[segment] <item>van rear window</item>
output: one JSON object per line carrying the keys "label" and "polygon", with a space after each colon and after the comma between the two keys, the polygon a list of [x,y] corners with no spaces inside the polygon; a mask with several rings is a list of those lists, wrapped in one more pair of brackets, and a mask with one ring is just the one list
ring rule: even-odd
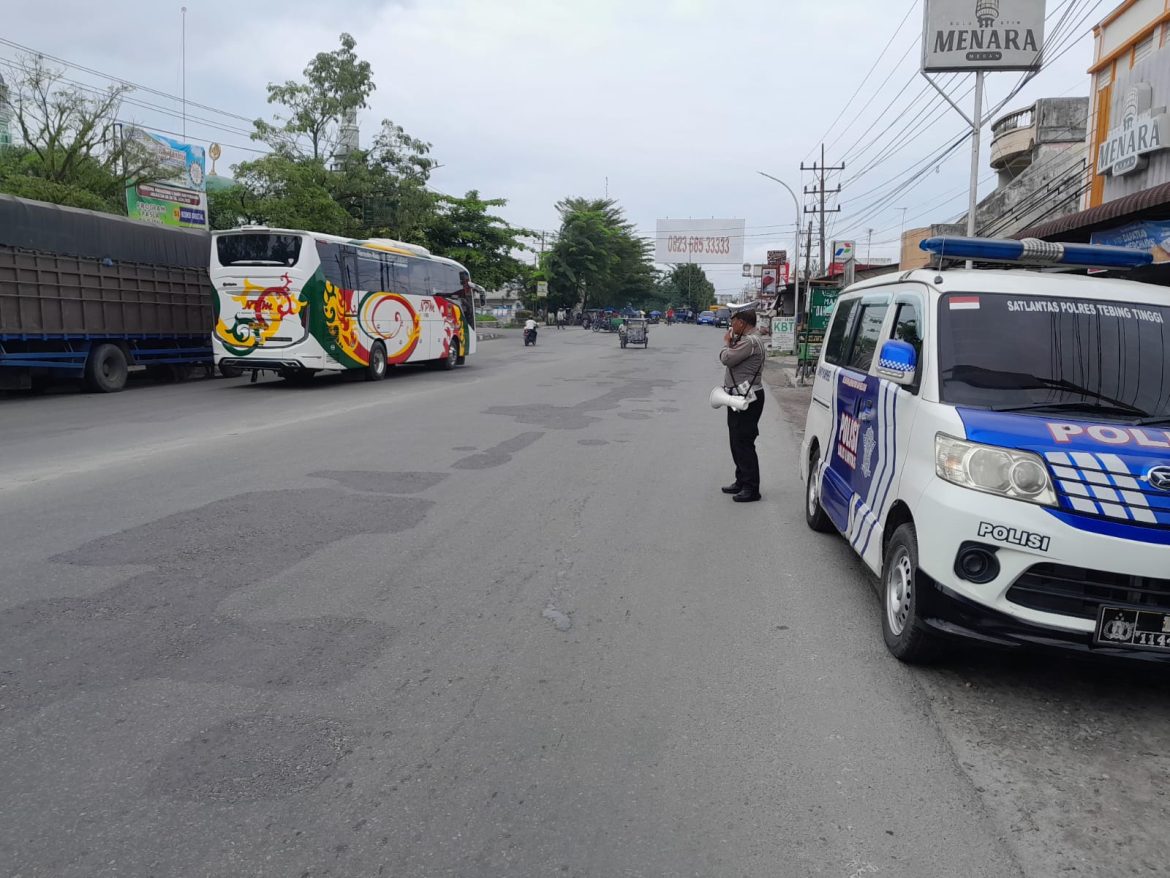
{"label": "van rear window", "polygon": [[220,266],[241,265],[278,265],[284,267],[291,267],[297,265],[301,247],[301,237],[296,235],[259,233],[225,235],[216,237],[217,256]]}

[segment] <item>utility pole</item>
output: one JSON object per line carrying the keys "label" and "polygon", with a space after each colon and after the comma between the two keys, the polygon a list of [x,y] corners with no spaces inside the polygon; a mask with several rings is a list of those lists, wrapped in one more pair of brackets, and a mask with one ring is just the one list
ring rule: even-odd
{"label": "utility pole", "polygon": [[819,213],[820,219],[820,270],[823,274],[827,268],[826,257],[825,213],[830,212],[835,213],[841,210],[840,206],[827,211],[825,204],[827,195],[841,192],[841,186],[831,190],[826,190],[825,177],[827,171],[842,171],[846,168],[844,163],[838,166],[826,166],[824,145],[822,142],[820,162],[808,167],[802,162],[801,171],[812,171],[819,176],[819,184],[812,188],[804,188],[805,194],[819,195],[819,208],[805,208],[805,213]]}
{"label": "utility pole", "polygon": [[868,266],[870,263],[871,255],[872,239],[874,228],[867,228],[867,240],[866,263]]}
{"label": "utility pole", "polygon": [[807,241],[805,252],[805,281],[807,293],[807,306],[805,320],[806,325],[810,318],[811,310],[811,300],[812,296],[811,287],[811,281],[812,277],[811,268],[813,222],[811,219],[808,226]]}
{"label": "utility pole", "polygon": [[187,6],[181,6],[181,55],[182,121],[181,128],[183,141],[186,142],[186,114],[187,110],[186,95],[186,69],[185,65],[186,47],[186,20]]}

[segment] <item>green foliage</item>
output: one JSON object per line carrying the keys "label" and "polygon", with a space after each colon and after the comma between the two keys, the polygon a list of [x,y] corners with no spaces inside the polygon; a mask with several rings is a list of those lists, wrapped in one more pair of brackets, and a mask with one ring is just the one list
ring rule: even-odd
{"label": "green foliage", "polygon": [[276,153],[235,167],[236,183],[232,187],[212,193],[209,197],[212,229],[231,228],[244,223],[261,224],[282,228],[304,229],[331,234],[351,236],[357,233],[357,222],[330,194],[331,175],[319,161],[292,159]]}
{"label": "green foliage", "polygon": [[550,283],[549,308],[565,307],[619,307],[643,300],[653,294],[655,274],[650,258],[649,243],[636,236],[633,225],[627,221],[622,210],[615,201],[607,199],[566,198],[556,205],[563,220],[557,238],[543,267]]}
{"label": "green foliage", "polygon": [[102,91],[73,87],[64,82],[61,71],[49,68],[40,56],[20,59],[12,65],[15,72],[5,93],[0,96],[13,121],[19,143],[0,152],[0,191],[23,197],[110,212],[125,214],[125,189],[130,182],[159,180],[164,174],[156,157],[137,140],[122,136],[117,121],[124,95],[132,89],[124,84]]}
{"label": "green foliage", "polygon": [[700,266],[690,263],[677,265],[658,282],[658,296],[678,308],[688,308],[698,311],[714,308],[715,299],[715,288]]}
{"label": "green foliage", "polygon": [[358,59],[354,50],[357,42],[348,33],[341,33],[340,38],[341,47],[333,52],[320,52],[312,59],[303,71],[304,81],[268,85],[268,102],[285,107],[285,114],[276,116],[273,122],[256,120],[253,139],[266,142],[276,153],[328,163],[335,155],[340,141],[339,126],[345,114],[367,106],[366,99],[375,90],[370,63]]}
{"label": "green foliage", "polygon": [[477,283],[489,289],[496,289],[511,281],[525,282],[531,269],[514,256],[516,252],[528,249],[519,239],[534,234],[529,230],[513,228],[501,218],[489,212],[490,208],[506,205],[505,199],[483,199],[475,189],[461,198],[437,196],[434,212],[426,219],[423,231],[425,245],[433,251],[455,260],[466,266]]}

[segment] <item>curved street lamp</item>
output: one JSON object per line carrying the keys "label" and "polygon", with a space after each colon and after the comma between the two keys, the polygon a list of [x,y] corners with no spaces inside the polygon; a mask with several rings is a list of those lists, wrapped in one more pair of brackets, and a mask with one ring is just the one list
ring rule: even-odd
{"label": "curved street lamp", "polygon": [[789,193],[793,199],[794,205],[796,211],[794,247],[792,257],[794,292],[794,305],[799,318],[801,300],[800,295],[799,272],[799,260],[801,228],[801,218],[802,214],[799,200],[794,191],[788,184],[776,177],[759,170],[759,174],[783,186]]}

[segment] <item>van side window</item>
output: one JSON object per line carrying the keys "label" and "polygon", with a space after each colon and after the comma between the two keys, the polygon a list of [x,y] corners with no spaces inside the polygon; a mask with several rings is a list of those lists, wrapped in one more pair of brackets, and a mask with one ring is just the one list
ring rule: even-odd
{"label": "van side window", "polygon": [[917,305],[909,303],[904,303],[899,306],[893,330],[892,338],[912,344],[920,360],[922,348],[921,326]]}
{"label": "van side window", "polygon": [[858,313],[858,299],[852,299],[840,302],[837,306],[832,325],[830,329],[824,349],[826,362],[836,365],[843,365],[845,361],[846,347],[853,334],[854,323]]}
{"label": "van side window", "polygon": [[848,367],[860,372],[868,372],[879,341],[881,330],[889,305],[881,304],[863,306],[856,336],[848,361]]}

